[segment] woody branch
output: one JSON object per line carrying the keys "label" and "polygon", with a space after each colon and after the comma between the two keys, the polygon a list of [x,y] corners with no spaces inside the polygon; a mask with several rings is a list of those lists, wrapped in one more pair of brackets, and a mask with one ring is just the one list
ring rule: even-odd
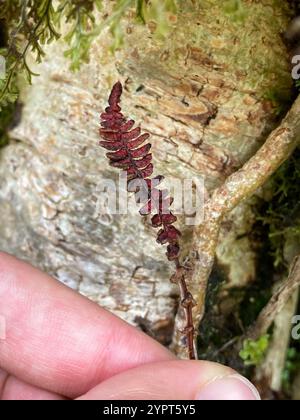
{"label": "woody branch", "polygon": [[[187,281],[190,286],[190,290],[196,302],[196,305],[193,310],[196,332],[204,314],[206,293],[208,281],[214,262],[216,249],[221,225],[224,217],[240,203],[253,195],[259,187],[261,187],[291,154],[300,142],[300,98],[299,96],[278,128],[271,133],[264,144],[252,158],[239,170],[226,179],[223,185],[215,190],[205,204],[203,222],[195,228],[192,242],[190,263],[191,269],[189,273]],[[181,339],[175,331],[173,348],[180,353],[180,347],[177,346]],[[180,313],[176,322],[177,324],[182,322]]]}

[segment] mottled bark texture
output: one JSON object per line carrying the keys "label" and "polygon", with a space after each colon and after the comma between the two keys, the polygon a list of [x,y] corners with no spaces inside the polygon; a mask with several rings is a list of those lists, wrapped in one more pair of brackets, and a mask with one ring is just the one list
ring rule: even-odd
{"label": "mottled bark texture", "polygon": [[[103,152],[98,146],[99,115],[106,103],[106,98],[114,82],[119,79],[125,84],[123,109],[152,134],[153,155],[158,173],[182,179],[202,175],[208,192],[221,185],[228,176],[239,168],[257,151],[276,124],[276,104],[271,99],[288,96],[291,85],[288,55],[281,36],[290,18],[285,2],[275,0],[243,1],[245,17],[229,12],[220,0],[182,1],[177,26],[163,42],[150,33],[154,25],[147,27],[136,25],[128,15],[124,20],[125,44],[113,59],[109,52],[109,34],[104,32],[93,45],[90,63],[74,74],[69,71],[69,62],[63,55],[63,41],[48,47],[46,60],[35,69],[41,76],[34,79],[33,85],[22,92],[23,111],[20,123],[12,132],[10,145],[1,151],[0,172],[0,208],[2,219],[0,230],[0,248],[25,259],[132,323],[139,325],[165,343],[170,341],[177,304],[176,289],[169,281],[170,267],[165,261],[164,251],[157,244],[149,222],[136,216],[115,216],[110,220],[97,214],[98,184],[102,178],[116,179],[118,173],[110,168]],[[237,237],[247,224],[251,226],[252,210],[245,204],[236,213],[240,215],[229,224],[218,249],[219,262],[228,267],[228,282],[246,282],[255,274],[255,261],[247,236],[243,242],[244,259],[237,259],[227,248],[239,249]],[[191,228],[186,227],[182,218],[180,229],[184,231],[183,246],[187,254],[191,240]]]}

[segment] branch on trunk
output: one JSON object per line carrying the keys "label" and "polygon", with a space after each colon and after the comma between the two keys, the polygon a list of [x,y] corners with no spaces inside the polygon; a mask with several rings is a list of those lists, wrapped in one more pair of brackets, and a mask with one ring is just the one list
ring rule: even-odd
{"label": "branch on trunk", "polygon": [[[213,266],[220,228],[224,217],[240,203],[250,197],[260,188],[291,154],[298,145],[300,138],[300,97],[298,97],[291,109],[278,128],[273,131],[260,149],[243,167],[228,178],[222,186],[214,191],[210,199],[206,202],[204,210],[204,219],[201,225],[197,226],[194,231],[190,264],[191,266],[189,282],[191,291],[197,304],[194,310],[195,325],[197,330],[205,312],[205,299],[208,280]],[[178,344],[180,338],[175,332],[174,345],[175,349],[179,351]],[[179,315],[176,323],[181,323],[180,314]]]}

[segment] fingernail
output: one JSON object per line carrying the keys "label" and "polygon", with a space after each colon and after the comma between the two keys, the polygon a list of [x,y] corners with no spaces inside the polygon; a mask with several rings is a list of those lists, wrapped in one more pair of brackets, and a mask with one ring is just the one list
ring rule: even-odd
{"label": "fingernail", "polygon": [[196,396],[195,400],[261,400],[260,396],[257,390],[252,383],[245,378],[239,375],[233,375],[224,377],[220,378],[217,378],[207,384],[200,390]]}

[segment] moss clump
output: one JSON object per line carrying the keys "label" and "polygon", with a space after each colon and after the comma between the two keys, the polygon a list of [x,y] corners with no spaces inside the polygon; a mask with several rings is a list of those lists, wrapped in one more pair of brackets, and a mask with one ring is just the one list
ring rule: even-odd
{"label": "moss clump", "polygon": [[247,15],[244,5],[242,0],[225,0],[223,4],[224,9],[225,13],[229,15],[233,20],[234,21],[238,21],[243,22],[245,19]]}
{"label": "moss clump", "polygon": [[245,340],[243,344],[243,348],[239,354],[244,362],[245,366],[258,366],[263,360],[269,346],[270,336],[268,335],[263,335],[260,339],[256,341],[250,340]]}
{"label": "moss clump", "polygon": [[300,370],[300,357],[299,344],[297,347],[291,346],[288,351],[285,366],[283,373],[282,379],[283,381],[283,389],[285,393],[290,394],[292,389],[292,384],[295,376]]}

